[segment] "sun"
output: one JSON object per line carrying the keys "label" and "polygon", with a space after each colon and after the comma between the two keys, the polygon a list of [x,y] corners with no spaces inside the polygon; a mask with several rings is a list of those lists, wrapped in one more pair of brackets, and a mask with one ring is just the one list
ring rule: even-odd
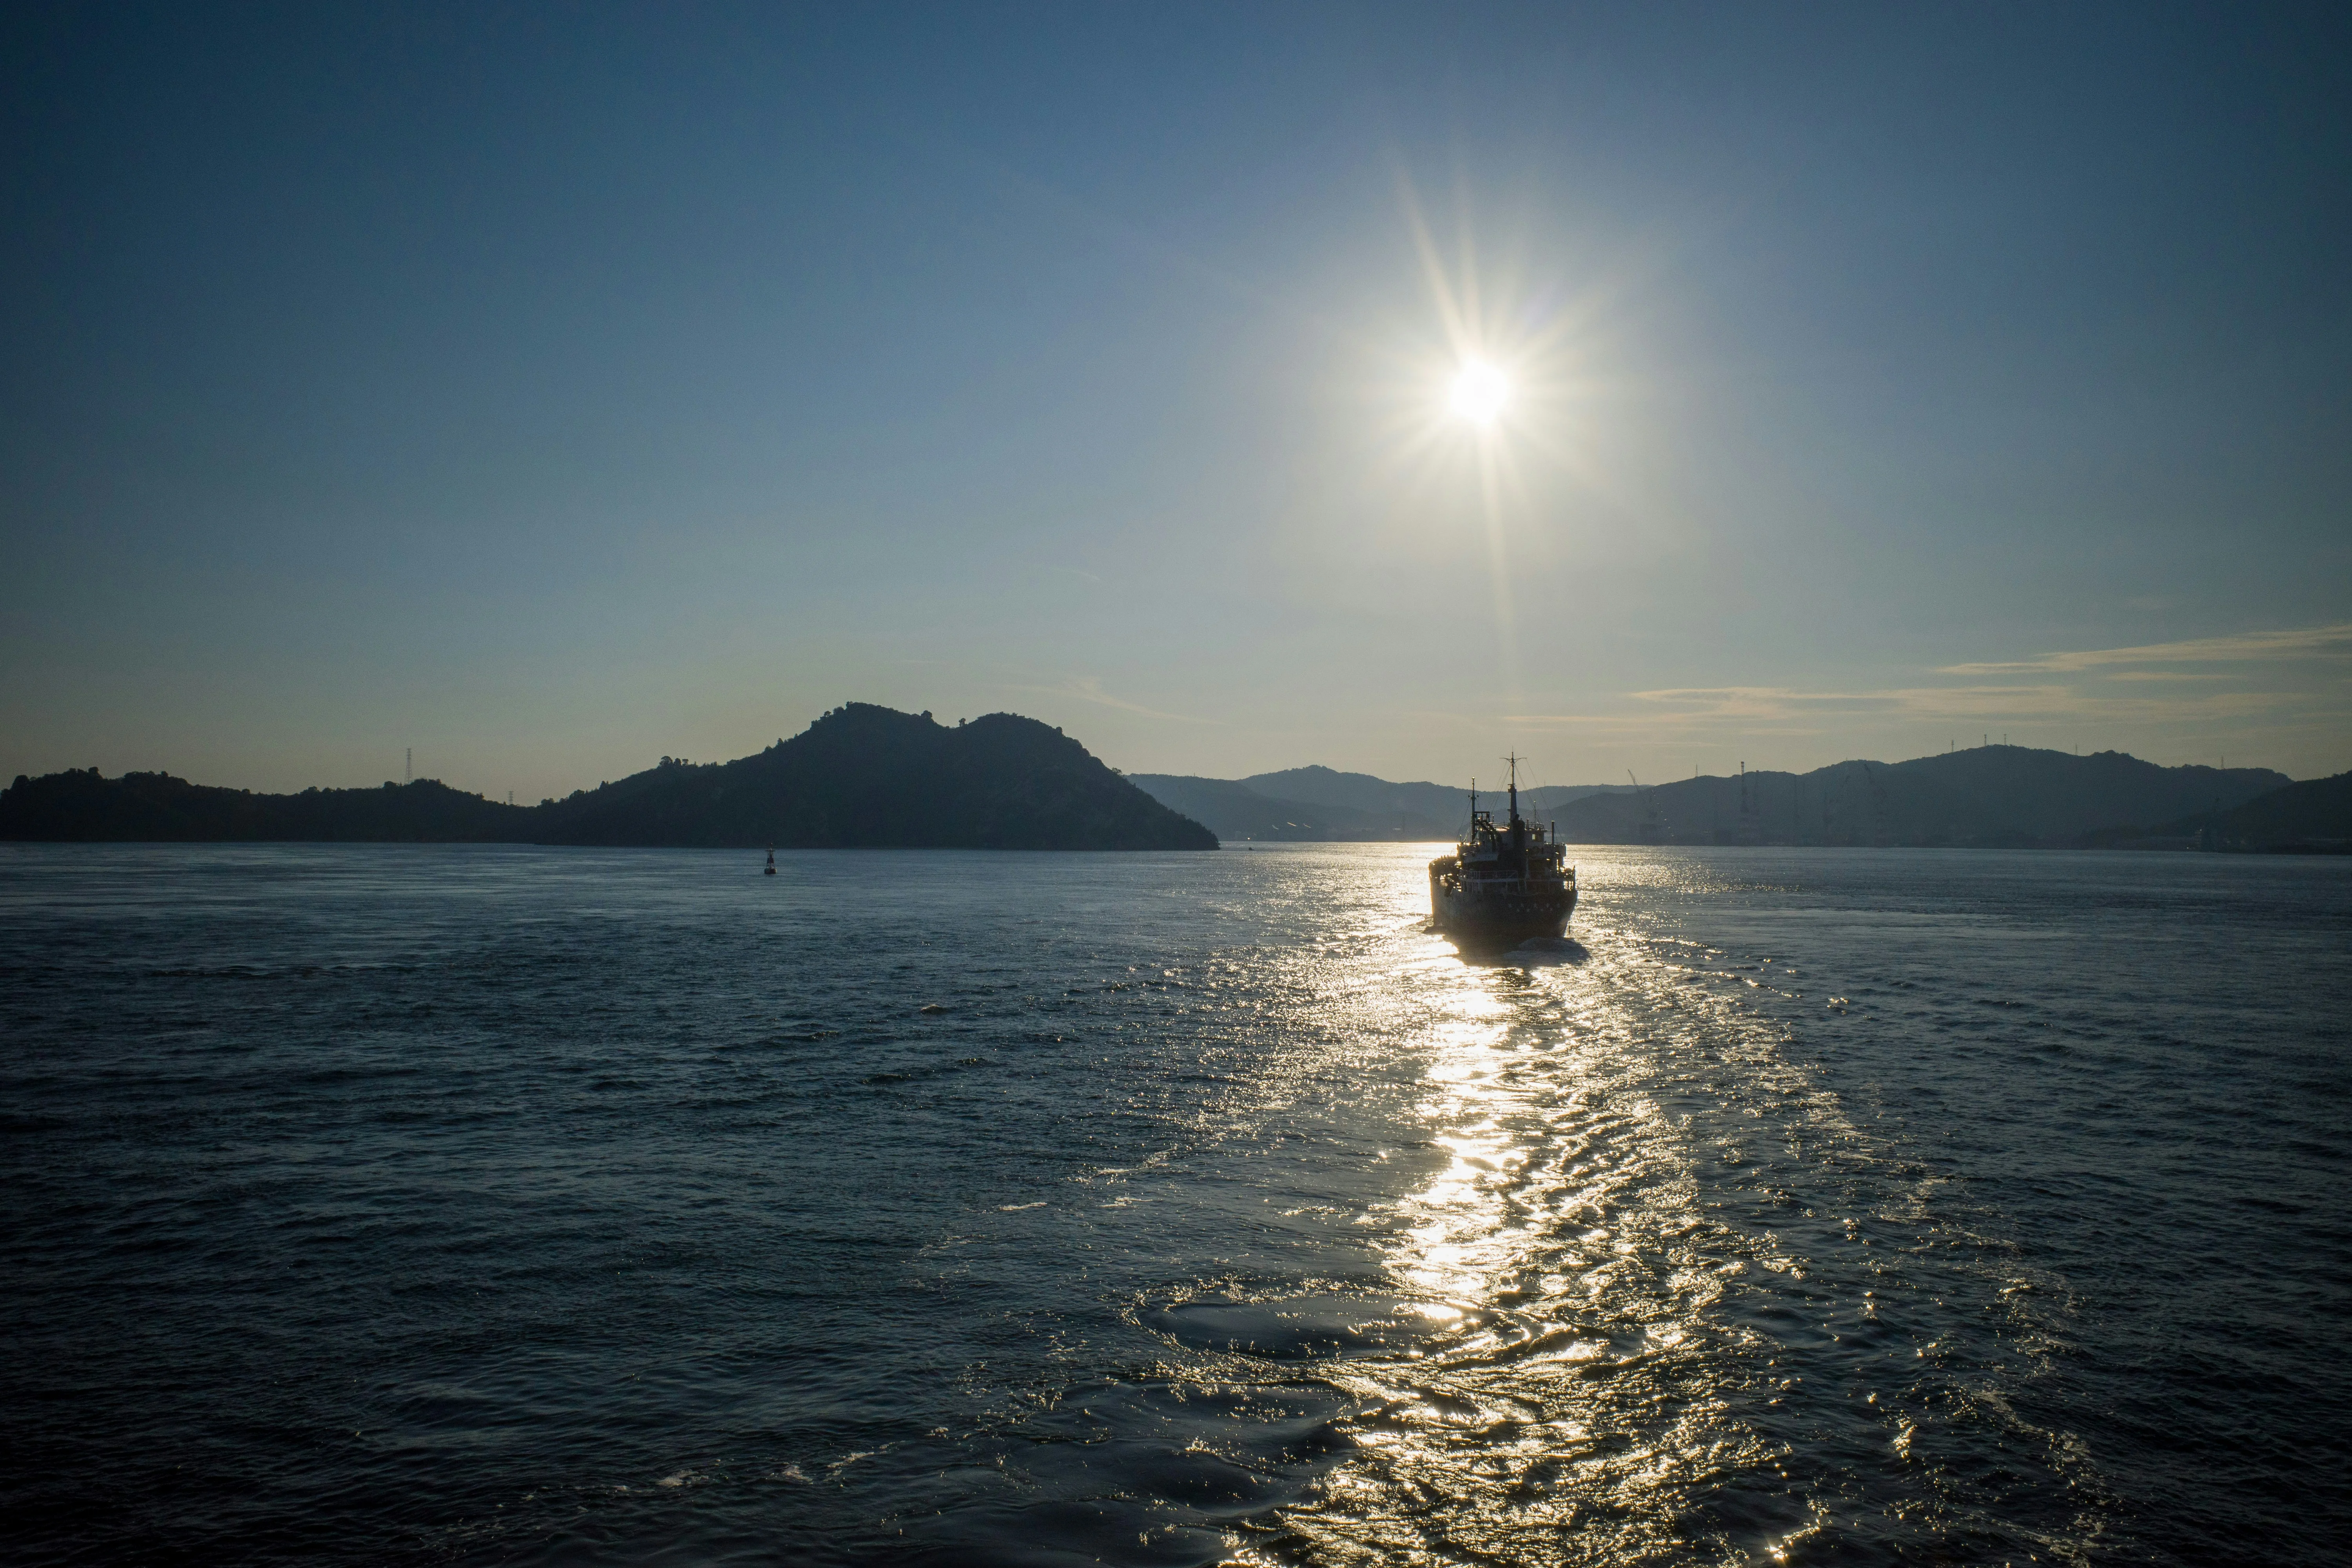
{"label": "sun", "polygon": [[1475,359],[1465,362],[1457,373],[1451,387],[1450,406],[1454,415],[1482,427],[1492,425],[1503,413],[1509,401],[1511,387],[1505,374],[1490,363]]}

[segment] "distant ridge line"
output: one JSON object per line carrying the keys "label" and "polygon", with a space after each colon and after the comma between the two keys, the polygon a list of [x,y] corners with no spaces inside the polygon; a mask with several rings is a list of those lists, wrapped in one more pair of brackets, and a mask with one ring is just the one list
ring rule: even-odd
{"label": "distant ridge line", "polygon": [[[642,773],[533,806],[515,806],[425,779],[373,789],[314,789],[283,796],[201,785],[159,772],[105,778],[93,768],[17,779],[0,795],[0,841],[321,841],[589,844],[612,846],[1203,849],[1231,841],[1448,841],[1467,817],[1466,789],[1423,781],[1399,783],[1312,764],[1231,781],[1174,774],[1118,775],[1055,727],[1003,713],[950,726],[871,704],[851,703],[824,714],[798,736],[730,763],[698,764],[667,757]],[[1522,792],[1522,804],[1571,843],[2342,850],[2352,838],[2352,773],[2298,784],[2268,768],[2162,767],[2119,752],[2075,753],[1993,744],[1889,763],[1853,760],[1800,773],[1757,771],[1657,784],[1549,786]]]}
{"label": "distant ridge line", "polygon": [[642,773],[532,806],[514,806],[426,780],[373,789],[315,790],[280,796],[194,784],[159,772],[105,779],[94,768],[16,780],[0,796],[0,839],[20,841],[315,841],[573,844],[618,847],[940,847],[1008,849],[1215,849],[1217,837],[1130,784],[1058,730],[1021,715],[995,714],[951,726],[874,705],[853,702],[821,716],[800,735],[730,763],[700,764],[667,757]]}
{"label": "distant ridge line", "polygon": [[[2284,774],[2261,768],[2164,767],[2115,751],[2083,754],[1998,743],[1889,763],[1856,759],[1799,773],[1757,770],[1643,785],[1576,785],[1521,792],[1523,803],[1556,824],[1564,841],[1592,844],[2094,847],[2183,837],[2182,823],[2225,814],[2294,784]],[[1428,783],[1401,784],[1313,765],[1232,780],[1135,773],[1131,781],[1233,841],[1448,840],[1466,818],[1466,790]],[[2280,840],[2199,827],[2218,847],[2250,847]],[[2300,840],[2324,838],[2305,812]]]}

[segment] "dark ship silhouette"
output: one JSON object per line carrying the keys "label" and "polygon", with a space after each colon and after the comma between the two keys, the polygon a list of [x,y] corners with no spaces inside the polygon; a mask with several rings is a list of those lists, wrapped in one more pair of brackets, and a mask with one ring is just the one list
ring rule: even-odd
{"label": "dark ship silhouette", "polygon": [[1490,812],[1477,809],[1477,792],[1472,788],[1470,829],[1453,854],[1432,861],[1429,867],[1433,920],[1437,931],[1476,943],[1517,942],[1538,937],[1557,938],[1564,933],[1577,900],[1576,872],[1564,865],[1564,848],[1545,826],[1527,823],[1518,813],[1515,756],[1511,757],[1507,822],[1498,827]]}

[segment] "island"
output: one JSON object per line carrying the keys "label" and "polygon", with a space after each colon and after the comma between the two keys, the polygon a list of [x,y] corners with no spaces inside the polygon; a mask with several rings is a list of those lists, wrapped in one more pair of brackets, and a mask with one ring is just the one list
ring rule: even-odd
{"label": "island", "polygon": [[16,779],[0,796],[0,841],[268,841],[502,843],[632,847],[1185,850],[1217,849],[1216,835],[1144,793],[1055,727],[1005,712],[949,725],[873,704],[851,703],[826,712],[798,735],[732,762],[698,764],[669,757],[636,774],[531,806],[508,805],[432,781],[277,795],[199,785],[161,772],[103,777],[96,768]]}

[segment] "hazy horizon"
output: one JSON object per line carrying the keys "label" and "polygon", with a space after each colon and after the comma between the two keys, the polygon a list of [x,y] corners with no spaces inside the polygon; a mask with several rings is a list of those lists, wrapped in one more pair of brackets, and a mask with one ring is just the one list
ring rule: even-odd
{"label": "hazy horizon", "polygon": [[[1595,784],[1927,755],[1979,739],[2318,776],[2352,769],[2352,15],[2332,7],[1972,10],[1682,6],[827,12],[725,6],[566,11],[17,7],[7,16],[5,515],[0,778],[95,765],[272,791],[422,776],[527,803],[684,757],[740,757],[853,700],[954,719],[1012,710],[1060,726],[1120,769],[1234,779],[1313,763],[1397,780],[1485,777],[1515,749],[1539,783]],[[1472,361],[1498,366],[1497,414],[1455,395]]]}

